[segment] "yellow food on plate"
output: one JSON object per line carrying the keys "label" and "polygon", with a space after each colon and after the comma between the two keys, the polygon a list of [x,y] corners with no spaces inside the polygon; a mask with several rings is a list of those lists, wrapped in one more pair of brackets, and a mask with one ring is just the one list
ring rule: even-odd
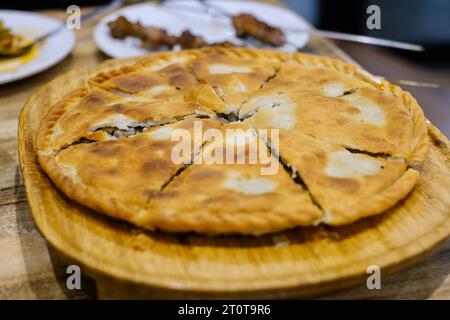
{"label": "yellow food on plate", "polygon": [[18,69],[35,58],[38,50],[37,46],[33,46],[28,50],[22,50],[32,42],[30,40],[20,35],[14,33],[9,29],[5,27],[4,23],[0,19],[0,73],[8,72],[12,72]]}

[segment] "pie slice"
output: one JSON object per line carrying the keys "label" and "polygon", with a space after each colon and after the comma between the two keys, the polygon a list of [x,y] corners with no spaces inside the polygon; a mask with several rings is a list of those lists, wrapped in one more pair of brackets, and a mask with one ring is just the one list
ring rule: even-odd
{"label": "pie slice", "polygon": [[[69,197],[93,209],[104,212],[111,216],[123,219],[133,223],[140,223],[140,215],[145,214],[144,208],[150,199],[183,168],[191,162],[194,157],[200,150],[203,140],[194,142],[195,123],[201,123],[203,128],[209,128],[221,126],[218,122],[210,119],[188,119],[172,124],[150,129],[132,136],[110,141],[79,143],[68,147],[53,155],[41,149],[38,153],[39,161],[55,184]],[[188,139],[181,144],[179,140],[173,138],[176,131],[181,129],[182,133],[189,133]],[[181,152],[174,153],[177,149]]]}
{"label": "pie slice", "polygon": [[221,114],[232,114],[237,115],[239,109],[242,104],[258,90],[262,87],[262,85],[276,74],[286,56],[281,53],[277,54],[269,54],[262,50],[260,52],[252,51],[248,51],[236,48],[223,50],[223,48],[204,49],[205,54],[192,62],[192,69],[197,79],[201,85],[195,89],[195,94],[199,102]]}
{"label": "pie slice", "polygon": [[186,96],[191,92],[196,82],[194,76],[183,66],[179,64],[173,64],[154,72],[149,72],[145,69],[137,68],[131,72],[120,74],[105,80],[95,78],[90,81],[95,84],[104,89],[125,96],[133,95],[136,98],[140,97],[149,100],[184,101]]}
{"label": "pie slice", "polygon": [[[147,215],[142,215],[141,225],[149,227],[156,226],[161,229],[171,231],[193,231],[211,234],[228,233],[261,234],[299,226],[305,226],[313,224],[321,219],[322,213],[312,201],[308,193],[301,185],[296,183],[274,156],[270,155],[264,141],[258,139],[245,125],[232,124],[223,126],[221,135],[205,146],[195,160],[193,164],[172,180],[162,192],[151,199]],[[222,150],[218,152],[223,155],[223,159],[235,159],[228,164],[217,163],[217,146]],[[254,162],[250,160],[255,154],[256,144],[262,158]],[[226,133],[226,129],[239,129],[244,130],[231,135]],[[246,159],[240,165],[238,159]]]}
{"label": "pie slice", "polygon": [[193,52],[177,55],[172,52],[156,54],[151,59],[147,58],[143,58],[139,60],[133,65],[107,71],[99,73],[89,79],[89,83],[94,86],[102,88],[123,96],[131,96],[136,99],[143,98],[147,101],[151,100],[166,101],[185,101],[185,96],[190,94],[197,82],[192,72],[190,72],[187,66],[198,55]]}
{"label": "pie slice", "polygon": [[188,118],[214,116],[212,112],[194,103],[175,101],[170,102],[162,101],[154,101],[146,102],[140,99],[136,99],[132,96],[126,97],[114,94],[104,90],[96,89],[90,91],[86,89],[74,91],[58,104],[54,106],[43,122],[47,129],[41,131],[38,137],[39,148],[55,151],[68,146],[81,140],[96,141],[114,140],[122,136],[133,135],[152,127]]}
{"label": "pie slice", "polygon": [[403,158],[381,157],[375,157],[361,153],[355,153],[335,144],[316,139],[303,133],[281,129],[279,136],[279,143],[273,153],[280,155],[283,163],[292,170],[292,174],[299,177],[305,184],[314,200],[324,210],[323,222],[332,225],[346,224],[357,220],[386,210],[391,207],[410,192],[415,185],[419,174],[415,169],[408,169],[406,162]]}
{"label": "pie slice", "polygon": [[333,97],[314,95],[304,95],[300,93],[284,93],[265,96],[260,95],[250,100],[243,106],[244,110],[250,109],[255,110],[254,115],[247,120],[252,126],[258,128],[277,128],[306,133],[315,137],[353,149],[378,154],[385,154],[410,159],[415,150],[414,139],[415,134],[414,129],[415,124],[409,111],[404,105],[401,100],[386,91],[377,90],[373,88],[364,87],[358,89],[353,92],[340,97]]}
{"label": "pie slice", "polygon": [[357,89],[371,87],[370,84],[355,77],[349,75],[345,75],[335,70],[321,66],[314,66],[302,65],[294,60],[289,60],[281,66],[275,77],[268,82],[246,103],[245,103],[239,111],[239,118],[245,118],[252,114],[258,106],[259,97],[268,97],[287,94],[292,94],[297,98],[307,97],[313,95],[333,97],[339,97],[353,92]]}

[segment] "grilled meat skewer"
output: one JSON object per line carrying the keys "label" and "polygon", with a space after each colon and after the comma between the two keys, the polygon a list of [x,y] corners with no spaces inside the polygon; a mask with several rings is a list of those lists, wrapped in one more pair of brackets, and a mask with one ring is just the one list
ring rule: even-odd
{"label": "grilled meat skewer", "polygon": [[250,36],[263,42],[276,47],[284,45],[285,41],[286,41],[284,33],[278,28],[271,26],[263,21],[259,20],[254,16],[246,13],[241,14],[232,16],[232,21],[236,32],[236,36],[240,38],[244,38]]}
{"label": "grilled meat skewer", "polygon": [[146,27],[142,26],[139,22],[135,23],[130,22],[129,20],[122,16],[119,16],[117,19],[108,23],[108,27],[110,28],[111,34],[114,38],[122,39],[128,36],[139,38],[142,42],[141,46],[144,48],[149,48],[154,49],[158,48],[165,47],[171,48],[177,44],[177,37],[171,36],[163,29],[152,27]]}
{"label": "grilled meat skewer", "polygon": [[135,37],[141,39],[143,48],[156,49],[164,47],[172,48],[176,45],[179,44],[182,49],[189,49],[200,48],[206,46],[235,46],[234,44],[228,41],[216,43],[209,43],[200,36],[194,35],[188,30],[183,31],[179,37],[168,34],[164,29],[152,27],[144,27],[139,22],[135,23],[131,22],[121,15],[115,20],[108,23],[111,33],[114,38],[122,39],[128,36]]}

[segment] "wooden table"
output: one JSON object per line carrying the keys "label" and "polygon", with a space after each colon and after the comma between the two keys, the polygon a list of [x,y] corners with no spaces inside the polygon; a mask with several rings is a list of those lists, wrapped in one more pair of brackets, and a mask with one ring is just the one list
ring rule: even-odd
{"label": "wooden table", "polygon": [[[17,132],[18,118],[21,108],[28,98],[38,87],[59,75],[79,66],[93,67],[107,58],[97,50],[92,38],[95,22],[81,26],[81,30],[76,31],[77,43],[71,55],[54,67],[33,77],[0,87],[0,299],[91,299],[96,297],[96,290],[94,281],[86,277],[83,278],[81,290],[68,290],[66,286],[66,271],[67,265],[46,243],[35,227],[28,206],[18,162],[17,145]],[[333,294],[323,298],[339,299],[344,298],[387,298],[420,299],[425,298],[450,299],[450,240],[436,253],[414,267],[400,273],[382,279],[382,289],[369,291],[363,284],[359,287]],[[352,61],[349,57],[330,42],[312,38],[305,50]],[[43,13],[63,19],[64,11],[47,11]]]}

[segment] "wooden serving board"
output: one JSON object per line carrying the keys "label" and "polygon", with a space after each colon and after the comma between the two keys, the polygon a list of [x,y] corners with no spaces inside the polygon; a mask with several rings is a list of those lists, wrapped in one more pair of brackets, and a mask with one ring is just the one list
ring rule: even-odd
{"label": "wooden serving board", "polygon": [[86,70],[76,70],[53,81],[38,91],[26,104],[22,111],[19,122],[19,155],[28,199],[36,225],[51,245],[97,280],[98,296],[104,298],[277,298],[312,296],[365,282],[368,276],[366,270],[369,265],[379,265],[383,276],[414,263],[450,236],[450,142],[433,125],[429,123],[430,151],[419,183],[409,197],[387,212],[379,216],[365,219],[344,227],[301,228],[273,235],[258,237],[231,236],[210,237],[193,234],[176,235],[159,232],[149,232],[99,214],[70,200],[57,190],[40,168],[36,158],[34,142],[39,123],[52,105],[66,93],[79,85],[87,75]]}

